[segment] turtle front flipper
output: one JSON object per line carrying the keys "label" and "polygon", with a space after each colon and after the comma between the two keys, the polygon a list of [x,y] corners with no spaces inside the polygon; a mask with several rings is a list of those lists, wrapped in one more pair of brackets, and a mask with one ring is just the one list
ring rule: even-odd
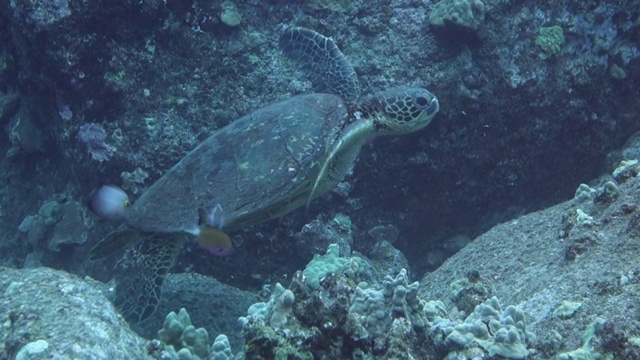
{"label": "turtle front flipper", "polygon": [[131,322],[140,322],[151,316],[157,308],[161,299],[164,282],[167,274],[174,264],[176,259],[179,247],[185,235],[151,234],[149,238],[139,242],[129,249],[124,256],[116,265],[115,278],[116,282],[114,303],[124,317]]}
{"label": "turtle front flipper", "polygon": [[310,29],[299,27],[291,27],[286,29],[279,41],[282,52],[289,58],[297,62],[306,73],[313,86],[315,91],[336,94],[347,100],[356,100],[360,94],[360,85],[353,67],[331,38],[326,37]]}
{"label": "turtle front flipper", "polygon": [[140,236],[138,232],[132,229],[124,227],[122,227],[112,232],[99,241],[89,252],[88,256],[90,260],[96,260],[104,258],[124,248],[128,245],[134,243]]}

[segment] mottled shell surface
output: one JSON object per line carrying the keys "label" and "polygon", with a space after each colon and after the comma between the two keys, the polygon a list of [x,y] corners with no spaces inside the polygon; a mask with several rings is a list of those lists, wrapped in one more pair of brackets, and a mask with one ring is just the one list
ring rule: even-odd
{"label": "mottled shell surface", "polygon": [[[275,218],[303,205],[307,202],[321,165],[327,154],[338,139],[349,118],[346,105],[338,95],[316,93],[298,96],[267,106],[236,120],[227,126],[218,130],[189,153],[137,199],[130,209],[127,221],[129,226],[143,232],[166,233],[194,232],[199,222],[198,209],[220,203],[223,209],[224,228],[231,231]],[[322,187],[333,187],[336,183],[325,183]]]}

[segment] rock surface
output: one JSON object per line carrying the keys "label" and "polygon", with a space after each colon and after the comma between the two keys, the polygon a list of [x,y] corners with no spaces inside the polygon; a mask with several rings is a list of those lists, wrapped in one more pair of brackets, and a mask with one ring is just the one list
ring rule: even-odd
{"label": "rock surface", "polygon": [[[599,197],[581,200],[573,199],[541,211],[529,214],[497,226],[474,240],[435,271],[422,277],[420,295],[423,299],[440,299],[451,304],[451,284],[473,272],[477,272],[485,283],[489,283],[493,292],[503,303],[516,305],[526,313],[530,329],[540,339],[550,336],[555,331],[562,335],[565,352],[582,346],[582,336],[592,323],[599,318],[609,322],[608,336],[625,338],[637,335],[640,331],[637,320],[640,316],[640,309],[634,305],[640,296],[640,281],[638,261],[640,257],[640,243],[638,239],[640,212],[640,179],[635,177],[620,185],[615,201]],[[568,316],[561,316],[567,303],[582,304]],[[593,219],[581,223],[578,219],[578,208]],[[459,300],[455,304],[460,308]]]}
{"label": "rock surface", "polygon": [[60,271],[44,268],[18,270],[5,268],[0,268],[0,341],[0,359],[151,359],[146,353],[146,341],[135,334],[98,289],[77,277]]}

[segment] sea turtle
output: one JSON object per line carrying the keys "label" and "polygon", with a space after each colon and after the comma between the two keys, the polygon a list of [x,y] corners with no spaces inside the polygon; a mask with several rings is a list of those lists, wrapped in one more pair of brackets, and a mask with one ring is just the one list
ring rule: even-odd
{"label": "sea turtle", "polygon": [[306,204],[311,200],[335,187],[351,169],[362,146],[376,136],[410,133],[426,127],[440,108],[436,97],[426,89],[405,87],[384,91],[370,96],[360,97],[360,86],[353,68],[331,39],[309,29],[298,27],[286,28],[280,39],[280,45],[285,55],[301,64],[317,93],[296,96],[264,107],[238,119],[215,132],[183,158],[139,197],[124,213],[124,225],[97,244],[91,251],[91,259],[103,257],[135,238],[143,237],[154,241],[143,241],[125,263],[125,274],[117,275],[116,304],[127,318],[138,322],[151,315],[157,307],[165,276],[173,263],[181,240],[199,234],[203,227],[201,209],[217,204],[224,211],[224,231],[232,231],[279,217]]}

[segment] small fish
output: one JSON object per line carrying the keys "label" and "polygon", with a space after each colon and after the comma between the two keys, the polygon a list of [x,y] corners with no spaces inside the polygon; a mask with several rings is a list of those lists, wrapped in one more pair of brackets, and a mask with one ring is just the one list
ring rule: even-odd
{"label": "small fish", "polygon": [[203,208],[199,209],[200,221],[200,225],[197,234],[197,244],[212,254],[218,256],[227,256],[233,254],[233,246],[230,238],[225,232],[221,231],[224,224],[223,210],[221,204],[215,204],[214,206],[207,208]]}
{"label": "small fish", "polygon": [[197,242],[199,246],[205,249],[211,254],[222,257],[231,255],[233,252],[233,248],[231,240],[229,236],[221,230],[210,226],[203,226],[200,231],[197,237]]}
{"label": "small fish", "polygon": [[126,209],[131,204],[128,195],[123,190],[116,186],[110,185],[104,185],[91,192],[88,205],[91,211],[99,217],[106,220],[114,222],[121,222],[125,220]]}

